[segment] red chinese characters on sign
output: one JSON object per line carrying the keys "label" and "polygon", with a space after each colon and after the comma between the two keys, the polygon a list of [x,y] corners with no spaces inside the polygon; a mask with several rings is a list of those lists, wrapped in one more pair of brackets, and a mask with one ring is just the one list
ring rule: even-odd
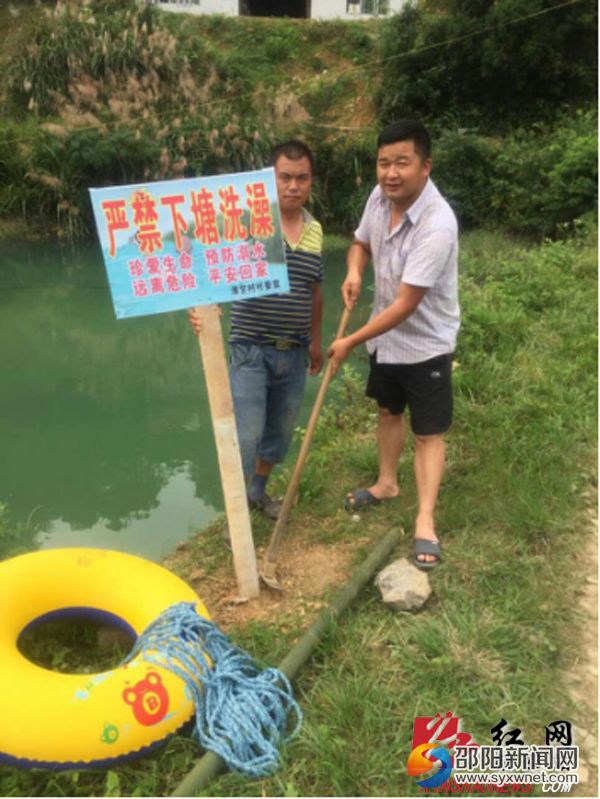
{"label": "red chinese characters on sign", "polygon": [[146,258],[145,265],[146,265],[146,269],[149,275],[159,275],[161,272],[161,261],[160,257],[153,256]]}
{"label": "red chinese characters on sign", "polygon": [[193,260],[191,256],[186,252],[182,252],[179,257],[179,265],[182,270],[188,270],[192,268],[193,264]]}
{"label": "red chinese characters on sign", "polygon": [[177,270],[177,263],[174,257],[170,255],[165,255],[162,260],[162,272],[170,274],[175,274]]}
{"label": "red chinese characters on sign", "polygon": [[158,215],[156,211],[156,201],[146,190],[141,190],[134,193],[131,201],[131,205],[134,213],[134,224],[138,230],[136,237],[141,252],[145,254],[151,254],[156,250],[160,250],[163,248],[162,235],[157,226],[158,220]]}
{"label": "red chinese characters on sign", "polygon": [[255,264],[255,278],[268,278],[268,265],[265,261],[260,261]]}
{"label": "red chinese characters on sign", "polygon": [[264,182],[260,182],[246,185],[247,205],[250,210],[250,235],[259,238],[268,238],[274,234],[273,222],[269,200]]}
{"label": "red chinese characters on sign", "polygon": [[[154,197],[147,189],[137,189],[128,201],[124,199],[102,201],[101,207],[106,223],[110,256],[115,257],[117,249],[116,233],[133,227],[136,231],[135,238],[141,253],[149,256],[163,249],[163,239],[164,229],[161,225],[157,207],[168,208],[176,251],[181,253],[190,251],[190,241],[187,237],[188,226],[185,214],[191,212],[194,219],[193,235],[204,246],[219,245],[222,238],[225,242],[242,241],[237,247],[235,254],[231,247],[221,247],[221,263],[230,264],[266,258],[265,248],[260,241],[249,244],[243,242],[248,236],[265,239],[276,235],[270,201],[265,182],[259,181],[245,185],[247,212],[243,207],[243,203],[234,186],[230,185],[218,190],[219,202],[218,209],[222,217],[222,222],[218,222],[214,194],[203,187],[198,191]],[[128,206],[131,210],[133,218],[128,217]]]}
{"label": "red chinese characters on sign", "polygon": [[134,296],[141,297],[148,296],[148,290],[146,282],[142,280],[133,280],[132,284]]}
{"label": "red chinese characters on sign", "polygon": [[204,252],[206,263],[209,267],[211,266],[215,266],[219,264],[219,251],[215,249],[208,249]]}
{"label": "red chinese characters on sign", "polygon": [[242,264],[239,268],[239,274],[240,280],[251,280],[253,276],[252,264]]}
{"label": "red chinese characters on sign", "polygon": [[251,248],[251,259],[256,260],[264,259],[268,256],[264,245],[260,242],[256,242]]}
{"label": "red chinese characters on sign", "polygon": [[234,250],[230,247],[223,247],[220,251],[221,262],[224,264],[234,264],[235,262]]}
{"label": "red chinese characters on sign", "polygon": [[247,234],[247,230],[242,223],[243,210],[239,205],[240,197],[235,191],[233,186],[229,186],[224,189],[219,189],[219,194],[221,201],[219,208],[223,217],[223,237],[225,241],[233,241],[246,238]]}
{"label": "red chinese characters on sign", "polygon": [[175,238],[175,247],[179,253],[183,248],[183,236],[187,231],[187,225],[185,219],[177,209],[177,206],[185,202],[185,196],[181,194],[166,196],[161,198],[161,204],[170,207],[174,234]]}
{"label": "red chinese characters on sign", "polygon": [[228,266],[224,268],[223,272],[225,279],[225,283],[230,284],[235,283],[238,279],[238,270],[234,267]]}
{"label": "red chinese characters on sign", "polygon": [[109,239],[109,253],[111,257],[115,256],[116,252],[115,231],[128,229],[130,227],[126,212],[126,205],[125,200],[108,200],[101,203],[102,210],[106,219]]}
{"label": "red chinese characters on sign", "polygon": [[246,261],[250,260],[250,249],[251,251],[250,245],[246,244],[241,244],[236,247],[235,251],[236,255],[236,259],[239,261]]}
{"label": "red chinese characters on sign", "polygon": [[150,290],[153,295],[158,294],[164,294],[165,290],[163,281],[162,277],[152,277],[150,280]]}
{"label": "red chinese characters on sign", "polygon": [[128,262],[128,266],[130,273],[132,277],[141,277],[144,273],[144,265],[140,259],[135,259]]}
{"label": "red chinese characters on sign", "polygon": [[169,274],[166,278],[166,284],[168,292],[177,292],[181,290],[181,287],[178,276],[173,274]]}
{"label": "red chinese characters on sign", "polygon": [[194,216],[195,224],[194,235],[203,245],[218,244],[220,240],[212,193],[203,188],[200,192],[191,191],[191,210]]}
{"label": "red chinese characters on sign", "polygon": [[175,184],[152,184],[124,187],[125,194],[115,195],[116,187],[101,195],[94,207],[110,281],[114,281],[113,297],[118,317],[159,312],[163,309],[185,307],[185,300],[197,295],[204,299],[202,292],[208,289],[206,299],[217,300],[257,296],[276,288],[272,273],[276,273],[283,258],[274,187],[265,175],[225,175],[216,183],[196,179]]}
{"label": "red chinese characters on sign", "polygon": [[[241,294],[245,295],[259,293],[265,289],[278,288],[268,279],[263,284],[262,280],[268,278],[268,262],[264,260],[254,260],[252,259],[266,257],[265,247],[260,243],[250,245],[244,243],[234,247],[209,248],[204,251],[205,262],[209,281],[215,286],[221,283],[230,286],[234,295]],[[259,282],[250,282],[255,280]]]}
{"label": "red chinese characters on sign", "polygon": [[132,280],[132,292],[134,297],[147,297],[151,295],[164,294],[197,289],[197,279],[192,271],[193,265],[193,258],[187,253],[182,253],[178,259],[171,255],[157,256],[150,256],[143,259],[133,259],[128,262],[128,267]]}
{"label": "red chinese characters on sign", "polygon": [[181,276],[182,286],[184,290],[189,290],[197,288],[197,284],[196,277],[192,272],[184,272]]}

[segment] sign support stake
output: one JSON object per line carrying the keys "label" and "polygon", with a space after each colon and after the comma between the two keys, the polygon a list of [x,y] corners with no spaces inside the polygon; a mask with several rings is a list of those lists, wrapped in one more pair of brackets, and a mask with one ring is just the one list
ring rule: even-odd
{"label": "sign support stake", "polygon": [[226,514],[229,526],[234,565],[240,597],[248,600],[259,595],[259,584],[257,566],[240,451],[220,320],[219,305],[203,305],[195,309],[202,326],[198,339],[205,376],[225,503]]}

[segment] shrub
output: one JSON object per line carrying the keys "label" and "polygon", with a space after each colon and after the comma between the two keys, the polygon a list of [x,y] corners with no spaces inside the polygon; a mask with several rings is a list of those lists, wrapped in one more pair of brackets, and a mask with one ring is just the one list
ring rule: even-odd
{"label": "shrub", "polygon": [[537,125],[527,129],[519,129],[501,138],[486,137],[470,131],[447,130],[434,142],[433,177],[442,192],[454,207],[462,228],[486,225],[494,225],[514,232],[539,237],[556,236],[565,225],[570,226],[579,218],[595,209],[597,198],[597,173],[596,111],[580,111],[572,115],[564,117],[554,126]]}
{"label": "shrub", "polygon": [[457,214],[462,228],[469,228],[491,221],[491,181],[496,169],[497,147],[493,141],[468,131],[449,130],[444,132],[434,144],[432,177]]}
{"label": "shrub", "polygon": [[528,130],[519,130],[504,139],[498,149],[495,172],[491,177],[490,205],[497,219],[506,227],[515,232],[547,236],[555,235],[558,229],[595,208],[597,200],[597,173],[596,112],[587,112],[565,119],[555,128],[538,127]]}
{"label": "shrub", "polygon": [[344,140],[320,142],[315,147],[317,181],[315,181],[314,194],[315,213],[328,232],[338,231],[349,235],[357,226],[367,199],[376,181],[375,172],[375,134],[355,140]]}
{"label": "shrub", "polygon": [[419,116],[434,124],[442,123],[449,114],[461,126],[481,125],[485,130],[506,130],[515,125],[526,125],[538,120],[552,120],[565,106],[575,107],[596,97],[597,10],[594,3],[571,4],[544,14],[550,4],[544,0],[515,0],[499,3],[488,0],[445,0],[441,2],[408,5],[388,22],[382,38],[382,56],[385,60],[382,87],[378,102],[380,119],[383,123],[397,117]]}

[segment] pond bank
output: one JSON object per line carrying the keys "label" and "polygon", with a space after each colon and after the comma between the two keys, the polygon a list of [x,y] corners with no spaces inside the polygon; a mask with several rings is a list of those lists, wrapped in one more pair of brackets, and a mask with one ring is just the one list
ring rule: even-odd
{"label": "pond bank", "polygon": [[[207,787],[206,796],[413,796],[416,782],[406,774],[415,717],[451,711],[479,744],[491,744],[490,729],[503,718],[531,745],[543,745],[545,725],[563,718],[596,737],[587,710],[564,689],[569,668],[581,661],[581,630],[597,631],[581,613],[579,603],[590,563],[581,553],[594,540],[589,514],[596,501],[597,473],[596,444],[596,240],[594,231],[582,239],[527,248],[496,234],[480,232],[462,238],[462,304],[464,316],[455,372],[456,417],[448,441],[448,465],[440,497],[437,529],[444,544],[444,562],[429,576],[434,593],[419,614],[393,614],[383,606],[374,587],[367,587],[340,624],[334,626],[294,685],[306,718],[301,732],[285,751],[281,768],[269,779],[251,780],[227,773]],[[220,539],[220,519],[165,562],[190,580],[235,641],[266,666],[278,663],[316,615],[319,606],[389,528],[399,526],[406,530],[396,556],[410,553],[416,503],[410,445],[399,466],[401,493],[398,501],[365,511],[357,523],[341,507],[346,490],[371,481],[377,466],[374,437],[375,410],[363,396],[363,379],[348,367],[331,383],[340,403],[325,406],[301,483],[299,504],[292,510],[281,575],[288,585],[279,610],[266,594],[253,619],[249,603],[238,608],[226,598],[234,584],[230,558]],[[193,766],[199,750],[187,737],[179,736],[153,755],[105,773],[37,774],[0,769],[0,792],[6,795],[167,796]],[[264,548],[272,528],[261,518],[254,523],[257,545]],[[275,478],[274,494],[284,493],[290,465]],[[574,795],[589,795],[584,785]]]}

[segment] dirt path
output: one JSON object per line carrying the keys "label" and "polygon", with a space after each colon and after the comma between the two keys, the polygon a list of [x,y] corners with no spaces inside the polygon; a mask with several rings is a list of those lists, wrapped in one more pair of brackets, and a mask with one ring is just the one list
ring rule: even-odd
{"label": "dirt path", "polygon": [[[287,623],[297,623],[299,618],[303,620],[305,626],[311,623],[326,602],[327,591],[338,589],[349,577],[351,560],[355,548],[366,542],[359,538],[353,543],[355,547],[312,543],[308,547],[305,541],[297,537],[289,537],[282,542],[279,559],[278,576],[285,590],[281,592],[262,589],[259,597],[251,602],[240,602],[237,596],[237,587],[234,573],[229,562],[222,567],[208,574],[201,568],[186,569],[186,580],[201,593],[204,602],[212,618],[225,632],[229,632],[232,626],[242,626],[252,621],[265,621],[281,625],[284,630]],[[186,548],[165,559],[164,565],[171,569],[175,563],[186,566]],[[257,552],[259,560],[264,553],[264,547],[258,547]]]}
{"label": "dirt path", "polygon": [[576,704],[578,711],[574,719],[575,733],[575,742],[580,748],[579,786],[571,791],[570,796],[598,797],[598,601],[598,521],[596,509],[589,509],[588,514],[590,532],[586,546],[582,553],[581,564],[582,581],[579,602],[575,614],[576,633],[579,637],[579,656],[565,674],[565,686],[570,699]]}

